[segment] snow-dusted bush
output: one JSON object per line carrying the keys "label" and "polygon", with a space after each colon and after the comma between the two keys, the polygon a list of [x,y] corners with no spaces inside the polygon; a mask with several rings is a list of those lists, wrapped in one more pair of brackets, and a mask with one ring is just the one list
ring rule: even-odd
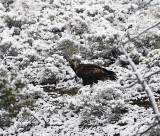
{"label": "snow-dusted bush", "polygon": [[12,18],[8,16],[4,16],[5,22],[9,28],[15,27],[20,28],[21,28],[21,26],[25,23],[20,20],[16,20],[16,18]]}
{"label": "snow-dusted bush", "polygon": [[90,9],[92,10],[87,10],[87,16],[92,17],[96,17],[94,16],[98,15],[99,11],[98,13],[98,10],[96,10]]}
{"label": "snow-dusted bush", "polygon": [[13,0],[2,0],[2,3],[6,9],[6,11],[9,11],[10,7],[9,9],[10,5],[15,1]]}
{"label": "snow-dusted bush", "polygon": [[76,19],[78,20],[73,20],[70,22],[69,22],[68,26],[70,31],[72,34],[80,36],[85,33],[88,32],[89,29],[87,24],[85,24],[87,23],[82,20],[80,20]]}
{"label": "snow-dusted bush", "polygon": [[46,85],[49,84],[47,85],[52,84],[53,85],[54,83],[54,85],[58,82],[56,78],[56,74],[51,71],[52,70],[47,68],[43,71],[43,75],[41,81],[40,79],[40,84],[42,85]]}
{"label": "snow-dusted bush", "polygon": [[[68,61],[67,63],[66,61],[63,57],[58,55],[59,54],[55,54],[50,57],[46,58],[43,62],[39,61],[40,62],[35,62],[31,63],[30,67],[26,68],[23,72],[26,78],[29,79],[30,82],[35,84],[50,85],[62,88],[66,86],[67,87],[73,87],[73,83],[75,82],[73,79],[74,75],[75,77],[74,73],[69,66],[67,66]],[[64,81],[66,82],[63,82]]]}
{"label": "snow-dusted bush", "polygon": [[119,49],[115,46],[117,42],[117,35],[115,35],[111,38],[112,37],[108,38],[107,39],[107,35],[98,35],[94,34],[96,35],[88,35],[85,42],[86,42],[86,44],[84,48],[86,49],[84,50],[82,50],[81,53],[82,55],[87,54],[85,55],[87,59],[92,59],[90,60],[99,59],[105,59],[103,60],[107,59],[111,62],[110,64],[114,63],[114,61],[121,53]]}
{"label": "snow-dusted bush", "polygon": [[22,93],[23,88],[26,86],[26,82],[22,80],[20,76],[19,78],[15,71],[13,71],[11,72],[2,67],[0,69],[0,108],[1,112],[0,119],[0,127],[6,127],[10,125],[12,121],[11,120],[12,118],[17,116],[22,107],[28,106],[30,107],[34,106],[32,104],[32,98],[28,98],[23,94]]}
{"label": "snow-dusted bush", "polygon": [[0,43],[0,58],[6,58],[4,57],[8,55],[8,51],[12,44],[11,42],[7,42],[3,43]]}
{"label": "snow-dusted bush", "polygon": [[[72,109],[74,114],[75,113],[81,115],[81,121],[79,125],[82,129],[93,127],[101,126],[105,126],[108,123],[114,123],[118,122],[123,114],[127,112],[127,108],[125,107],[125,103],[122,99],[122,93],[120,90],[116,89],[111,85],[108,83],[99,82],[98,85],[93,85],[93,87],[92,88],[86,87],[81,88],[78,93],[76,97],[76,99],[71,100],[69,106],[71,103],[71,111]],[[107,84],[107,86],[103,85],[106,84]],[[81,96],[82,94],[82,98]]]}
{"label": "snow-dusted bush", "polygon": [[57,46],[55,50],[57,51],[55,52],[62,56],[67,60],[69,60],[67,61],[71,60],[72,56],[77,53],[78,49],[75,43],[69,39],[65,39],[61,41],[60,41]]}
{"label": "snow-dusted bush", "polygon": [[142,53],[143,57],[144,55],[145,57],[150,49],[154,49],[159,48],[159,42],[158,42],[160,37],[156,35],[152,34],[153,35],[149,34],[145,36],[145,37],[133,40],[134,45],[139,53]]}
{"label": "snow-dusted bush", "polygon": [[[141,57],[140,59],[141,63],[146,65],[146,67],[151,68],[153,67],[153,69],[156,68],[154,69],[158,69],[159,66],[160,68],[160,59],[159,61],[160,55],[160,49],[156,49],[151,51],[150,51],[146,57],[147,58]],[[157,68],[156,67],[157,65]]]}

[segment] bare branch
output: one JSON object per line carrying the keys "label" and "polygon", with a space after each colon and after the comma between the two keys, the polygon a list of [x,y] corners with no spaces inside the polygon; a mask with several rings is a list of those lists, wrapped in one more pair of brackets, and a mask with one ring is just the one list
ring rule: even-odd
{"label": "bare branch", "polygon": [[158,122],[160,123],[160,115],[159,110],[156,103],[155,98],[151,90],[144,79],[143,77],[142,79],[142,76],[138,70],[137,70],[136,66],[128,54],[122,44],[121,47],[125,55],[127,60],[128,60],[130,65],[131,65],[133,71],[134,71],[138,81],[142,86],[145,91],[146,91],[147,95],[148,96],[152,106],[153,110],[157,117]]}
{"label": "bare branch", "polygon": [[123,45],[129,42],[131,42],[135,39],[140,37],[140,36],[148,31],[153,28],[159,25],[160,25],[160,22],[159,22],[154,25],[148,28],[140,33],[136,36],[130,39],[123,43]]}
{"label": "bare branch", "polygon": [[160,73],[160,70],[157,71],[152,73],[147,76],[144,76],[144,79],[146,79],[156,74]]}
{"label": "bare branch", "polygon": [[148,28],[136,36],[124,43],[122,43],[122,41],[121,39],[120,46],[121,48],[126,57],[126,58],[128,61],[133,71],[134,73],[135,71],[135,74],[139,83],[140,83],[142,87],[145,91],[150,101],[155,115],[156,115],[156,118],[158,121],[160,125],[160,115],[159,110],[156,103],[155,98],[151,90],[147,84],[145,80],[137,69],[136,65],[134,63],[125,49],[123,45],[124,44],[126,44],[126,43],[131,41],[136,38],[140,38],[138,37],[140,36],[148,31],[153,28],[159,25],[160,23],[159,21],[158,23],[157,23],[154,25]]}

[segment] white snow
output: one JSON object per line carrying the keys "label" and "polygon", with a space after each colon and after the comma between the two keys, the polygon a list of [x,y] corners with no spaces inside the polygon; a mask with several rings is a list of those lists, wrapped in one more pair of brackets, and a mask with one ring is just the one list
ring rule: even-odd
{"label": "white snow", "polygon": [[[7,6],[7,1],[3,0],[0,3],[0,70],[10,68],[18,73],[17,78],[29,84],[20,92],[32,97],[38,97],[33,99],[34,105],[33,109],[23,107],[17,117],[12,119],[14,122],[10,127],[0,128],[0,135],[35,136],[83,136],[101,136],[105,135],[112,136],[116,135],[125,136],[130,136],[142,132],[154,123],[154,115],[151,107],[146,108],[137,104],[131,104],[132,101],[147,97],[138,83],[133,88],[126,88],[125,90],[117,89],[118,86],[127,86],[134,82],[136,77],[132,71],[130,66],[122,67],[119,60],[125,60],[125,55],[119,55],[114,64],[108,65],[109,59],[104,57],[104,54],[113,47],[118,47],[122,36],[124,41],[128,41],[128,35],[131,38],[142,32],[142,31],[160,21],[160,0],[153,0],[148,6],[140,8],[150,0],[87,0],[15,0]],[[79,50],[71,56],[72,59],[85,63],[90,63],[99,65],[116,72],[118,79],[115,81],[101,81],[91,86],[82,86],[82,82],[80,78],[75,79],[75,74],[71,68],[67,66],[68,60],[61,54],[63,53],[59,46],[65,40],[72,41],[75,45],[70,50],[74,48]],[[147,48],[148,54],[143,56],[142,48],[135,45],[135,43],[127,43],[125,48],[131,57],[136,55],[139,56],[139,64],[137,64],[138,73],[145,77],[156,71],[160,70],[160,49]],[[148,85],[155,96],[159,100],[160,82],[160,74],[156,74],[147,80]],[[159,46],[160,26],[150,30],[139,38],[142,40],[149,37],[151,46],[156,42]],[[52,92],[45,92],[43,87],[49,85],[53,88]],[[74,94],[70,93],[66,91],[78,91]],[[4,111],[0,109],[0,117]],[[23,115],[27,109],[27,114]],[[46,80],[52,84],[45,82]],[[45,85],[39,85],[45,83]]]}

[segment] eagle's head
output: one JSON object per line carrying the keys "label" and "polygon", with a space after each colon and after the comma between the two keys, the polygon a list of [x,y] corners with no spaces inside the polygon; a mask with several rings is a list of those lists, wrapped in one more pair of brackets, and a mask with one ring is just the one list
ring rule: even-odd
{"label": "eagle's head", "polygon": [[75,72],[78,67],[80,65],[78,63],[70,62],[69,61],[68,66],[70,66]]}

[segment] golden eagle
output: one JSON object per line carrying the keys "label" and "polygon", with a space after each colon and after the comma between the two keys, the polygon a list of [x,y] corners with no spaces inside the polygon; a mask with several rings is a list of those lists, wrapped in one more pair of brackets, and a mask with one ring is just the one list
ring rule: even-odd
{"label": "golden eagle", "polygon": [[116,80],[117,78],[116,74],[112,71],[110,71],[104,68],[102,68],[99,66],[92,64],[82,64],[71,62],[69,62],[69,66],[71,67],[78,77],[82,78],[83,82],[83,85],[92,85],[93,83],[97,83],[99,79],[100,80],[104,81],[107,80]]}

